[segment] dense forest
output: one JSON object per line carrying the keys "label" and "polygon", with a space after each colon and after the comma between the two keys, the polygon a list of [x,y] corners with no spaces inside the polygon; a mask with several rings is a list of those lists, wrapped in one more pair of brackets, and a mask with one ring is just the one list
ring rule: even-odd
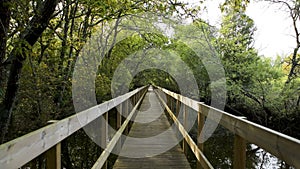
{"label": "dense forest", "polygon": [[[112,95],[121,94],[123,83],[128,83],[130,90],[143,85],[154,84],[180,93],[178,85],[170,73],[160,68],[143,70],[135,75],[128,71],[126,76],[120,77],[113,86],[115,74],[124,60],[135,59],[139,67],[146,67],[150,62],[163,67],[171,63],[170,70],[184,81],[187,70],[179,64],[181,59],[187,65],[198,86],[197,91],[193,91],[187,96],[204,101],[207,105],[212,103],[213,90],[224,81],[226,85],[225,99],[226,99],[225,111],[240,116],[245,116],[249,120],[296,138],[300,139],[300,56],[299,52],[300,44],[300,4],[298,0],[281,1],[277,0],[267,0],[269,5],[280,4],[286,10],[293,27],[295,46],[288,56],[278,56],[275,60],[264,56],[260,56],[254,46],[255,22],[245,13],[250,0],[227,0],[220,5],[222,16],[221,28],[217,28],[202,18],[205,7],[200,0],[200,6],[191,6],[186,2],[175,0],[162,1],[154,0],[25,0],[0,0],[0,138],[3,143],[47,125],[48,120],[60,120],[76,112],[73,104],[72,91],[73,76],[77,61],[83,58],[83,52],[95,47],[101,53],[95,60],[96,69],[91,68],[96,74],[94,82],[97,103],[101,103],[112,98]],[[75,139],[85,135],[82,130],[63,143],[63,167],[68,168],[89,168],[98,157],[100,149],[88,139]],[[208,70],[218,70],[219,68],[209,62],[218,62],[224,68],[219,71],[225,75],[223,80],[212,78]],[[88,154],[85,158],[79,159],[74,155],[79,153]],[[100,36],[98,44],[93,44],[90,39]],[[172,52],[176,53],[177,58],[165,57],[165,55],[173,56]],[[161,31],[173,26],[173,31]],[[137,66],[127,66],[127,69],[137,69]],[[78,144],[83,145],[81,149],[77,148]],[[214,97],[222,97],[222,93]],[[198,92],[198,96],[192,95]],[[100,43],[101,49],[97,48]],[[92,105],[86,104],[87,108]]]}

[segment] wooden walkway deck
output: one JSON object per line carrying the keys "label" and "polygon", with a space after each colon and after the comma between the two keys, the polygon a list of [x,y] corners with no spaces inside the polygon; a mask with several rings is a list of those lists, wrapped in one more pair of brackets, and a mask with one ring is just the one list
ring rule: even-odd
{"label": "wooden walkway deck", "polygon": [[[36,158],[46,159],[38,164],[48,169],[53,169],[62,168],[61,159],[61,142],[69,137],[77,131],[102,116],[109,118],[108,115],[113,108],[120,108],[124,114],[129,115],[123,123],[118,113],[116,118],[106,120],[114,120],[119,129],[111,139],[107,139],[107,125],[101,125],[100,137],[103,142],[110,140],[106,147],[106,151],[103,151],[95,163],[92,168],[105,168],[112,150],[120,151],[120,141],[121,133],[127,132],[128,123],[136,115],[135,121],[128,136],[124,142],[124,145],[116,162],[114,168],[136,168],[140,169],[145,168],[191,168],[181,149],[175,136],[178,134],[184,135],[187,146],[195,156],[199,164],[204,168],[214,169],[212,165],[202,152],[203,145],[195,143],[180,121],[184,122],[188,122],[187,117],[192,113],[182,112],[179,119],[172,113],[171,109],[167,108],[167,113],[171,118],[175,125],[171,127],[160,104],[166,105],[166,103],[160,103],[161,97],[165,95],[168,101],[168,105],[174,107],[179,103],[183,110],[191,109],[197,112],[198,126],[197,139],[201,136],[200,134],[203,129],[205,117],[215,121],[221,115],[220,121],[216,121],[234,134],[233,157],[232,168],[242,169],[246,167],[246,159],[247,141],[263,149],[294,168],[300,168],[300,140],[291,137],[225,112],[189,98],[157,86],[154,94],[151,90],[152,86],[143,86],[125,94],[70,116],[20,137],[0,145],[0,168],[10,169],[21,168],[26,168],[37,165]],[[140,103],[133,107],[127,104],[132,101]],[[140,104],[142,102],[139,112],[134,112]],[[155,93],[159,93],[159,100],[156,96]],[[140,99],[146,95],[143,101]]]}
{"label": "wooden walkway deck", "polygon": [[114,169],[123,169],[127,168],[132,169],[159,169],[163,168],[182,169],[189,169],[191,168],[181,148],[178,144],[178,141],[172,128],[171,128],[167,118],[163,111],[158,99],[154,92],[149,91],[146,95],[136,116],[135,121],[129,133],[130,138],[129,136],[125,141],[119,156],[114,166]]}

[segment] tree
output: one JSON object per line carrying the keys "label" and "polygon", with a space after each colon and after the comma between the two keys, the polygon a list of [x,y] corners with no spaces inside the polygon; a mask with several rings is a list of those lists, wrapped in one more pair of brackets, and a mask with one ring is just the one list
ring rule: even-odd
{"label": "tree", "polygon": [[287,64],[289,64],[290,69],[288,73],[288,77],[285,83],[288,84],[294,79],[298,77],[299,75],[297,72],[297,68],[299,68],[300,66],[300,57],[299,53],[300,43],[300,29],[299,25],[300,17],[300,1],[298,0],[266,0],[264,1],[270,2],[274,4],[281,4],[286,9],[293,26],[295,42],[295,46],[290,58],[287,62]]}
{"label": "tree", "polygon": [[[286,64],[282,65],[282,60],[273,61],[258,56],[256,51],[253,47],[253,33],[255,29],[253,20],[245,14],[245,7],[228,7],[229,4],[236,6],[234,2],[238,2],[233,0],[232,3],[226,3],[223,9],[224,16],[219,35],[216,44],[221,54],[227,78],[228,100],[227,109],[235,114],[247,116],[248,119],[276,130],[295,137],[299,137],[295,131],[299,130],[296,120],[299,114],[299,80],[295,74],[298,70],[297,66],[293,68],[294,55],[287,58],[291,64]],[[286,77],[284,74],[284,68],[288,70]],[[294,52],[299,50],[295,48]],[[290,76],[292,70],[292,76]]]}
{"label": "tree", "polygon": [[252,76],[256,73],[254,67],[258,59],[257,54],[253,46],[253,35],[255,28],[253,20],[245,14],[245,7],[240,5],[237,6],[236,1],[231,2],[223,4],[223,12],[224,14],[222,22],[219,36],[216,41],[217,46],[223,62],[224,67],[226,72],[227,82],[229,86],[229,93],[228,98],[229,102],[234,102],[235,98],[243,93],[247,94],[253,82]]}
{"label": "tree", "polygon": [[[263,91],[258,92],[257,87],[264,88],[261,84],[264,84],[273,73],[269,73],[270,76],[265,76],[266,71],[273,72],[260,65],[268,67],[269,63],[264,63],[258,56],[256,51],[253,46],[253,34],[256,29],[253,20],[245,14],[246,7],[245,4],[237,4],[235,0],[230,3],[225,3],[223,6],[223,11],[225,15],[221,24],[220,35],[217,40],[217,44],[220,52],[226,73],[228,88],[228,101],[227,108],[233,112],[237,113],[239,115],[245,115],[252,120],[259,122],[261,124],[268,125],[268,122],[273,113],[269,106],[266,103],[266,97]],[[258,111],[251,111],[250,106],[254,104]]]}
{"label": "tree", "polygon": [[10,0],[4,0],[0,2],[0,42],[0,102],[4,92],[5,74],[5,70],[3,66],[1,66],[1,63],[3,63],[5,59],[6,53],[6,48],[7,44],[8,34],[10,19]]}
{"label": "tree", "polygon": [[28,53],[32,47],[36,42],[46,28],[55,10],[57,3],[58,5],[58,0],[45,0],[38,9],[36,14],[32,18],[23,32],[21,32],[19,36],[18,45],[14,48],[10,54],[9,58],[6,62],[10,64],[10,68],[9,75],[7,83],[7,87],[1,110],[1,114],[0,119],[2,126],[1,125],[2,135],[2,139],[7,131],[8,120],[11,118],[12,108],[16,98],[16,94],[18,89],[18,84],[24,60],[27,58]]}
{"label": "tree", "polygon": [[[19,0],[13,1],[7,0],[0,3],[1,22],[5,22],[4,26],[0,26],[1,48],[6,47],[1,51],[1,59],[0,72],[7,72],[8,78],[1,80],[6,76],[0,76],[1,81],[0,94],[4,93],[0,100],[1,104],[0,108],[0,120],[2,136],[2,142],[7,141],[14,138],[46,125],[48,120],[55,119],[61,119],[75,113],[72,101],[71,83],[74,66],[81,50],[90,36],[108,22],[116,22],[122,17],[135,14],[142,12],[153,12],[163,14],[172,13],[184,5],[175,1],[163,1],[153,0],[149,1],[141,0],[123,1],[107,0],[103,1],[93,0],[62,0],[64,1],[52,0],[35,1],[31,0]],[[90,168],[92,164],[92,160],[98,157],[100,152],[96,145],[89,146],[92,141],[87,138],[82,130],[74,135],[74,139],[68,139],[62,143],[63,165],[66,168]],[[112,44],[110,52],[106,53],[105,57],[111,65],[107,64],[108,69],[100,68],[99,79],[96,80],[97,89],[96,94],[97,94],[99,103],[109,98],[111,94],[109,90],[111,79],[111,72],[116,66],[123,53],[116,48],[134,51],[134,47],[130,46],[126,48],[126,43],[118,45]],[[75,151],[81,144],[98,151]],[[114,37],[115,33],[121,32],[118,26],[118,30],[102,40]],[[77,152],[81,153],[83,158],[80,160],[77,159]],[[40,160],[35,166],[42,166],[42,160]],[[158,40],[154,35],[150,41]],[[23,121],[30,121],[30,124],[24,124]],[[85,137],[85,139],[76,139],[77,135],[81,138]],[[92,159],[89,161],[83,161],[86,159]],[[132,43],[128,40],[128,44]]]}

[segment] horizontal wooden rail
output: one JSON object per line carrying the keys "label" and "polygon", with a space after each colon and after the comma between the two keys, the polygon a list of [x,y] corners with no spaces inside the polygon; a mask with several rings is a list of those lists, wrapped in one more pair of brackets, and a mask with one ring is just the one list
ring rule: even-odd
{"label": "horizontal wooden rail", "polygon": [[163,100],[159,94],[155,91],[155,92],[159,99],[162,104],[163,104],[167,111],[169,116],[171,117],[174,122],[177,126],[180,132],[183,136],[187,143],[190,147],[192,151],[195,155],[199,162],[200,162],[204,169],[213,169],[213,167],[207,159],[203,153],[197,146],[197,145],[189,135],[187,131],[186,131],[184,127],[179,121],[177,118],[170,109],[167,105]]}
{"label": "horizontal wooden rail", "polygon": [[0,146],[0,168],[11,169],[19,168],[49,149],[59,143],[66,138],[83,127],[110,110],[115,107],[127,100],[147,87],[148,86],[144,86],[118,97],[83,111],[64,119],[23,136],[1,145]]}
{"label": "horizontal wooden rail", "polygon": [[101,169],[105,163],[108,158],[110,154],[113,150],[117,144],[126,128],[136,112],[136,111],[138,107],[141,103],[146,93],[146,91],[142,93],[142,95],[133,108],[120,128],[115,134],[111,140],[108,144],[106,149],[102,152],[100,156],[96,162],[93,166],[92,169]]}
{"label": "horizontal wooden rail", "polygon": [[161,87],[155,86],[158,89],[167,95],[172,97],[177,100],[198,112],[199,110],[203,110],[200,113],[208,117],[208,114],[211,113],[221,116],[220,124],[235,134],[239,136],[249,142],[255,144],[286,162],[290,165],[296,168],[300,168],[300,140],[291,137],[281,133],[262,126],[254,123],[242,118],[235,116],[223,111],[204,104],[204,103],[199,102],[170,91]]}

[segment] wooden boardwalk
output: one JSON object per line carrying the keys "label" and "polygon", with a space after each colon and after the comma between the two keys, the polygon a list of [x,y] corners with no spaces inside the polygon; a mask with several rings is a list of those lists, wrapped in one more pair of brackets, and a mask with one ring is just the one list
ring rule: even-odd
{"label": "wooden boardwalk", "polygon": [[163,168],[178,169],[185,169],[191,168],[181,148],[178,144],[179,143],[172,128],[171,128],[167,118],[163,111],[158,99],[154,92],[149,91],[146,95],[136,116],[135,121],[129,133],[130,138],[129,136],[125,141],[119,156],[114,166],[114,169],[123,169],[127,168],[132,169],[159,169]]}
{"label": "wooden boardwalk", "polygon": [[[177,118],[170,109],[166,111],[173,121],[171,128],[161,104],[166,105],[166,103],[160,103],[158,99],[149,86],[143,86],[125,94],[70,116],[20,137],[0,145],[0,168],[11,169],[32,167],[37,165],[34,159],[39,158],[45,159],[40,165],[50,169],[62,168],[61,161],[61,142],[85,126],[102,116],[109,118],[108,115],[113,108],[121,108],[122,112],[128,115],[125,121],[122,122],[120,115],[107,121],[114,120],[119,125],[118,130],[111,139],[107,139],[107,126],[102,123],[100,132],[103,143],[108,140],[110,140],[106,147],[92,167],[94,169],[105,168],[112,150],[121,151],[114,168],[136,168],[140,169],[145,168],[191,168],[176,139],[175,135],[184,135],[187,145],[183,147],[190,147],[190,152],[194,154],[202,168],[208,168],[213,169],[212,165],[202,152],[203,145],[197,145],[187,131],[181,122],[188,122],[187,118],[191,113],[184,112]],[[183,110],[191,109],[197,112],[198,126],[197,138],[201,137],[200,133],[203,129],[205,117],[216,120],[215,117],[222,116],[218,123],[234,134],[233,152],[233,157],[232,168],[241,169],[246,167],[246,158],[247,142],[254,144],[275,156],[289,165],[300,169],[300,140],[291,137],[225,112],[189,98],[160,87],[156,85],[156,89],[160,95],[159,100],[165,95],[168,100],[168,105],[173,106],[181,104]],[[136,114],[135,122],[130,132],[125,141],[121,133],[127,132],[127,128],[129,121],[133,119]],[[133,112],[137,109],[138,105],[131,107],[128,103],[132,101],[137,102],[142,102],[139,112]],[[121,150],[119,142],[121,136],[124,145]],[[146,95],[145,100],[140,100]]]}

